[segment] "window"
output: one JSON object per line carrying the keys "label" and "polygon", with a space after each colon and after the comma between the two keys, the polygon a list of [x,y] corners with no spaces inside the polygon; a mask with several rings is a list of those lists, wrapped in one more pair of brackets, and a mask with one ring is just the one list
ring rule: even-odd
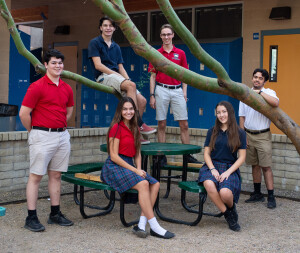
{"label": "window", "polygon": [[[162,25],[169,23],[162,12],[160,11],[156,11],[158,12],[152,12],[151,15],[151,42],[156,43],[161,43],[160,33],[160,29]],[[175,10],[176,13],[185,26],[191,31],[192,27],[192,10],[190,7],[189,9],[185,9]],[[175,32],[175,35],[173,41],[181,41],[181,40],[177,34]]]}
{"label": "window", "polygon": [[277,82],[277,72],[278,54],[278,46],[270,46],[270,60],[269,69],[270,77],[269,81],[272,82]]}
{"label": "window", "polygon": [[197,39],[225,38],[234,37],[241,37],[242,27],[242,4],[237,4],[235,5],[228,5],[222,6],[206,7],[196,8],[196,33],[195,35]]}
{"label": "window", "polygon": [[[132,21],[145,39],[147,40],[147,21],[148,13],[137,13],[133,14],[129,14],[130,17]],[[116,31],[115,31],[113,36],[113,40],[119,44],[125,43],[129,43],[128,42],[126,38],[123,33],[119,27],[117,27]]]}

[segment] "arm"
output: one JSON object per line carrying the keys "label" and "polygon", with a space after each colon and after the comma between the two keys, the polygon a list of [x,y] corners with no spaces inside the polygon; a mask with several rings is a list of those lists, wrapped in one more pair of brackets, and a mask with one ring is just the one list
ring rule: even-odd
{"label": "arm", "polygon": [[20,109],[19,116],[21,121],[23,125],[27,130],[29,133],[31,130],[31,117],[30,113],[31,113],[33,109],[22,105]]}
{"label": "arm", "polygon": [[211,152],[211,148],[207,146],[206,145],[204,152],[204,160],[206,164],[210,170],[212,174],[216,179],[218,182],[219,180],[219,173],[215,168],[211,159],[211,155],[210,157]]}
{"label": "arm", "polygon": [[141,170],[141,153],[139,152],[137,153],[136,154],[134,159],[135,163],[135,164],[138,170]]}
{"label": "arm", "polygon": [[[150,94],[154,94],[155,87],[156,77],[156,73],[151,72],[150,81]],[[156,102],[155,97],[156,96],[150,96],[150,101],[149,103],[151,108],[156,109],[155,102]]]}
{"label": "arm", "polygon": [[66,120],[68,122],[72,115],[73,110],[73,106],[71,107],[67,107],[67,111]]}
{"label": "arm", "polygon": [[129,79],[129,77],[122,63],[120,63],[119,65],[118,63],[119,70],[119,74],[121,74],[125,79]]}
{"label": "arm", "polygon": [[109,147],[111,159],[112,161],[120,166],[132,171],[139,175],[143,177],[145,177],[146,173],[143,171],[132,166],[126,162],[120,157],[118,153],[119,151],[119,146],[120,140],[116,138],[109,138]]}
{"label": "arm", "polygon": [[246,116],[240,116],[239,119],[239,126],[243,129],[244,129],[245,117]]}
{"label": "arm", "polygon": [[95,68],[96,69],[101,72],[105,73],[106,74],[120,74],[110,69],[103,64],[102,63],[100,57],[92,57],[92,60],[94,64]]}
{"label": "arm", "polygon": [[[260,94],[265,100],[268,104],[274,107],[278,107],[279,105],[279,99],[277,99],[277,98],[267,94],[266,93],[262,91]],[[257,93],[261,92],[259,91],[261,90],[252,90],[255,91]]]}
{"label": "arm", "polygon": [[238,152],[238,158],[234,164],[226,171],[220,175],[220,182],[224,182],[222,181],[227,180],[230,175],[234,172],[245,162],[246,156],[246,149],[239,149]]}

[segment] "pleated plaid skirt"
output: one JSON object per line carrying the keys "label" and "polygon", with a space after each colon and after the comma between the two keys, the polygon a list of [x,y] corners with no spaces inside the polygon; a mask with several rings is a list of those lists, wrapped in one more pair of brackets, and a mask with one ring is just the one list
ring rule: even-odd
{"label": "pleated plaid skirt", "polygon": [[[200,170],[199,175],[198,182],[203,182],[207,180],[209,180],[213,181],[216,185],[218,192],[223,188],[227,188],[231,190],[233,194],[234,202],[238,203],[239,198],[241,190],[241,178],[239,169],[238,169],[233,173],[230,175],[228,179],[223,181],[222,183],[218,182],[212,174],[207,165],[205,163]],[[219,162],[213,161],[213,164],[218,171],[220,175],[231,167],[232,164],[223,163]]]}
{"label": "pleated plaid skirt", "polygon": [[[113,162],[109,156],[106,160],[105,163],[102,168],[101,173],[101,180],[113,188],[120,193],[122,193],[130,189],[135,185],[140,182],[144,180],[147,180],[150,184],[154,184],[158,182],[157,180],[152,177],[147,173],[146,179],[138,175],[130,170],[120,166]],[[132,157],[128,157],[120,154],[118,155],[126,162],[133,166],[134,166]]]}

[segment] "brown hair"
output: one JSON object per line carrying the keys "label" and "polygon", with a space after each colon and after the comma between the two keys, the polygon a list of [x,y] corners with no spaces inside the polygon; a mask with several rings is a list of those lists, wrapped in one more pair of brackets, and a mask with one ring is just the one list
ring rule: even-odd
{"label": "brown hair", "polygon": [[160,33],[163,29],[168,28],[172,31],[173,34],[174,32],[174,31],[173,27],[169,24],[165,24],[161,26],[163,27],[160,28]]}
{"label": "brown hair", "polygon": [[[132,98],[128,97],[122,97],[118,105],[113,119],[107,133],[107,148],[108,154],[110,154],[109,145],[109,133],[111,129],[115,124],[119,124],[123,119],[122,117],[122,113],[123,107],[126,102],[128,102],[132,104],[135,112],[133,117],[132,118],[129,122],[129,128],[131,132],[132,132],[134,137],[135,143],[136,152],[140,152],[140,134],[138,125],[137,114],[138,114],[136,106]],[[118,125],[118,127],[117,131],[120,131],[122,126]],[[114,135],[113,140],[115,137]]]}
{"label": "brown hair", "polygon": [[[232,151],[233,152],[235,152],[240,146],[241,145],[239,133],[239,127],[236,121],[235,114],[233,106],[229,102],[225,101],[221,101],[216,105],[215,110],[216,110],[218,106],[224,106],[226,109],[228,114],[227,129],[228,144]],[[221,128],[222,123],[216,117],[215,125],[213,128],[213,130],[209,145],[212,151],[214,149],[216,140],[218,135]]]}

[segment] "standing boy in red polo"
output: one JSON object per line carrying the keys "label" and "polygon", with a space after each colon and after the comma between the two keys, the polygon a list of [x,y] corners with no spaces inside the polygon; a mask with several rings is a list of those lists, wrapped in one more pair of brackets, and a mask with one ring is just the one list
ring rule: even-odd
{"label": "standing boy in red polo", "polygon": [[[174,116],[174,120],[178,121],[181,133],[181,140],[183,144],[189,144],[190,140],[188,130],[188,118],[186,102],[187,100],[187,84],[181,82],[163,73],[156,70],[150,62],[149,68],[149,72],[151,72],[150,83],[150,104],[151,108],[156,109],[156,119],[158,122],[158,142],[166,142],[166,136],[165,132],[166,128],[166,122],[168,109],[170,104]],[[185,68],[188,68],[186,57],[184,51],[175,47],[172,42],[174,35],[174,30],[170,24],[166,24],[161,27],[160,35],[163,45],[158,51],[169,60]],[[198,163],[200,162],[189,154],[188,159],[188,163]],[[162,161],[162,166],[167,162],[165,156]]]}
{"label": "standing boy in red polo", "polygon": [[29,131],[28,139],[30,158],[30,172],[26,190],[28,213],[25,224],[25,228],[35,232],[39,232],[46,229],[40,222],[37,216],[36,208],[38,196],[39,184],[44,174],[48,173],[48,187],[51,203],[51,212],[48,220],[48,224],[57,224],[63,226],[70,226],[74,223],[67,219],[60,211],[60,202],[61,172],[66,172],[68,168],[70,149],[70,135],[66,129],[68,121],[72,114],[74,102],[73,99],[73,93],[71,87],[60,79],[60,75],[64,67],[63,63],[64,57],[58,50],[53,49],[45,53],[44,62],[47,71],[45,76],[30,85],[23,100],[19,115],[23,125]]}

